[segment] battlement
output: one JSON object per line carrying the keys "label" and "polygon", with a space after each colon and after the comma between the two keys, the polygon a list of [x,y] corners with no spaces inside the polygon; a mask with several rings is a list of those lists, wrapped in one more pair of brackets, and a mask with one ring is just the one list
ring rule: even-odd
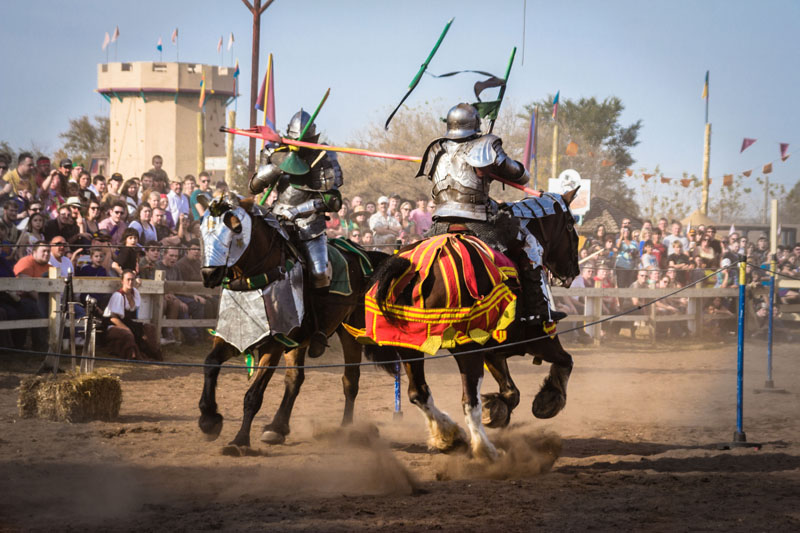
{"label": "battlement", "polygon": [[234,96],[234,68],[192,63],[158,62],[116,62],[112,63],[97,64],[98,79],[97,90],[102,93],[114,92],[159,93],[199,93],[203,73],[205,73],[206,92],[228,97]]}

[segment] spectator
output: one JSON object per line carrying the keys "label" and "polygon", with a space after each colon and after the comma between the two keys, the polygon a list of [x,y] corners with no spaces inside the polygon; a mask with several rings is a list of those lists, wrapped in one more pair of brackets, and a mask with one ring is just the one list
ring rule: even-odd
{"label": "spectator", "polygon": [[27,152],[24,152],[19,155],[16,168],[7,172],[3,177],[4,181],[11,185],[11,189],[16,196],[22,188],[23,182],[28,184],[28,190],[35,195],[38,189],[34,168],[33,155]]}
{"label": "spectator", "polygon": [[363,207],[363,198],[359,195],[354,195],[350,203],[351,210],[355,210],[355,208],[359,207]]}
{"label": "spectator", "polygon": [[399,237],[401,230],[400,223],[392,216],[388,215],[389,199],[382,195],[378,200],[378,211],[369,218],[369,227],[374,235],[374,241],[376,245],[385,244],[394,244]]}
{"label": "spectator", "polygon": [[22,232],[17,242],[16,258],[20,259],[26,255],[30,255],[33,250],[33,246],[38,242],[46,240],[43,233],[43,229],[45,224],[45,218],[42,213],[38,212],[32,214],[29,218],[26,230]]}
{"label": "spectator", "polygon": [[146,195],[142,202],[140,202],[140,206],[145,203],[151,207],[151,209],[155,208],[160,206],[160,198],[161,194],[157,191],[153,189],[149,189],[151,190],[146,191]]}
{"label": "spectator", "polygon": [[4,227],[6,231],[6,238],[8,241],[16,243],[20,237],[20,232],[17,226],[17,216],[19,208],[17,202],[12,199],[7,199],[2,206],[4,207],[2,217],[0,217],[0,225]]}
{"label": "spectator", "polygon": [[138,196],[139,187],[137,178],[129,178],[123,185],[121,196],[122,200],[125,202],[127,211],[129,216],[133,216],[138,208],[139,201]]}
{"label": "spectator", "polygon": [[148,241],[145,245],[145,251],[143,256],[139,260],[138,271],[140,279],[155,279],[155,272],[157,268],[160,257],[159,243],[155,241]]}
{"label": "spectator", "polygon": [[140,249],[138,245],[140,238],[139,232],[133,228],[127,228],[124,232],[122,238],[123,245],[119,250],[116,257],[112,263],[112,270],[121,276],[125,270],[130,270],[136,272],[138,265],[138,260]]}
{"label": "spectator", "polygon": [[206,202],[210,202],[212,199],[211,193],[209,189],[210,176],[206,171],[199,173],[199,188],[192,191],[190,198],[190,203],[192,214],[194,220],[199,220],[205,212],[206,208],[201,202],[200,197],[204,197]]}
{"label": "spectator", "polygon": [[48,178],[52,169],[51,166],[51,161],[48,157],[44,156],[40,156],[36,161],[36,165],[34,173],[35,179],[37,186],[37,191],[41,191],[43,189],[43,185],[44,181]]}
{"label": "spectator", "polygon": [[153,180],[154,176],[149,172],[143,173],[139,182],[139,188],[137,192],[137,198],[139,203],[146,201],[146,195],[152,190],[153,186]]}
{"label": "spectator", "polygon": [[90,188],[92,184],[90,172],[84,170],[80,174],[78,179],[79,191],[78,197],[80,198],[82,204],[86,205],[90,200],[97,200],[97,198]]}
{"label": "spectator", "polygon": [[660,230],[656,228],[652,232],[653,251],[653,255],[657,258],[658,262],[659,268],[663,268],[666,264],[667,250],[665,246],[661,243],[662,238],[662,234]]}
{"label": "spectator", "polygon": [[[90,251],[90,264],[78,267],[77,276],[84,277],[108,277],[109,275],[106,269],[103,265],[105,261],[105,253],[104,249],[98,248],[92,248]],[[96,300],[99,307],[105,308],[108,303],[110,296],[109,294],[95,293],[91,293],[90,296]],[[86,296],[80,296],[79,301],[84,302]]]}
{"label": "spectator", "polygon": [[4,153],[0,153],[0,179],[3,179],[4,184],[5,180],[4,178],[7,173],[9,169],[10,163],[10,157]]}
{"label": "spectator", "polygon": [[[4,315],[4,320],[23,320],[44,318],[46,314],[39,297],[35,292],[5,291],[0,293],[0,314]],[[34,246],[31,254],[20,259],[14,266],[12,275],[4,271],[0,276],[5,277],[15,276],[20,278],[27,277],[39,278],[46,275],[49,269],[49,259],[50,249],[48,244],[44,242],[38,242]],[[12,347],[19,349],[24,349],[28,332],[31,334],[31,348],[35,351],[46,352],[48,335],[46,328],[26,328],[11,331],[9,337]]]}
{"label": "spectator", "polygon": [[368,201],[365,205],[365,209],[370,216],[376,213],[377,211],[376,205],[375,202]]}
{"label": "spectator", "polygon": [[167,173],[162,169],[163,163],[163,158],[159,155],[154,155],[151,160],[153,167],[147,172],[153,176],[153,177],[168,183],[169,181]]}
{"label": "spectator", "polygon": [[395,214],[399,210],[399,206],[401,202],[401,198],[398,194],[394,194],[389,198],[388,213],[391,216],[395,216]]}
{"label": "spectator", "polygon": [[122,187],[123,179],[122,175],[114,172],[107,182],[107,191],[102,198],[102,202],[107,210],[116,202],[122,199],[120,195],[120,191]]}
{"label": "spectator", "polygon": [[213,198],[218,198],[223,197],[228,190],[227,182],[220,180],[215,185],[215,189],[212,194]]}
{"label": "spectator", "polygon": [[606,241],[606,229],[603,224],[599,224],[596,229],[593,237],[586,239],[586,242],[584,244],[584,248],[588,249],[590,255],[598,250],[603,249]]}
{"label": "spectator", "polygon": [[698,242],[697,237],[697,231],[695,228],[691,228],[687,233],[688,244],[688,248],[684,250],[687,254],[691,255]]}
{"label": "spectator", "polygon": [[364,230],[369,228],[369,219],[370,215],[363,206],[356,206],[350,214],[350,216],[354,228],[358,228]]}
{"label": "spectator", "polygon": [[172,219],[176,224],[179,219],[181,214],[191,215],[191,211],[188,198],[182,193],[183,189],[183,184],[180,180],[171,181],[171,189],[167,196],[169,205],[169,209]]}
{"label": "spectator", "polygon": [[55,219],[48,221],[45,225],[43,232],[46,240],[50,241],[57,236],[62,236],[68,243],[79,234],[79,230],[71,214],[70,205],[80,205],[79,201],[76,197],[72,197],[64,204],[58,208],[58,215]]}
{"label": "spectator", "polygon": [[693,264],[688,254],[683,251],[682,245],[680,240],[672,240],[672,253],[667,258],[668,266],[673,269],[680,271],[680,275],[678,277],[678,281],[683,284],[687,283],[689,271],[693,269]]}
{"label": "spectator", "polygon": [[401,204],[398,212],[400,216],[399,221],[401,228],[400,238],[404,244],[408,244],[420,236],[415,223],[410,217],[412,206],[410,202],[405,201]]}
{"label": "spectator", "polygon": [[352,242],[357,244],[361,244],[361,233],[362,229],[356,228],[350,231],[350,233],[349,238]]}
{"label": "spectator", "polygon": [[183,182],[183,187],[182,192],[189,202],[190,210],[189,214],[191,215],[191,193],[195,190],[196,186],[196,182],[195,177],[189,174],[184,177]]}
{"label": "spectator", "polygon": [[81,162],[76,162],[72,167],[68,181],[77,184],[80,175],[84,170],[84,166]]}
{"label": "spectator", "polygon": [[106,180],[104,176],[98,174],[94,176],[92,180],[92,184],[89,188],[93,193],[98,201],[101,202],[106,192]]}
{"label": "spectator", "polygon": [[716,237],[716,227],[709,225],[706,229],[706,233],[709,237],[709,246],[714,249],[716,256],[721,259],[721,257],[723,254],[723,249],[722,244]]}
{"label": "spectator", "polygon": [[641,257],[639,264],[639,269],[658,269],[659,267],[658,261],[656,257],[653,253],[653,245],[652,241],[644,241],[644,252]]}
{"label": "spectator", "polygon": [[644,244],[652,239],[652,231],[649,229],[643,229],[640,233],[640,239],[638,243],[637,242],[640,256],[644,254]]}
{"label": "spectator", "polygon": [[141,299],[138,291],[134,286],[136,275],[131,271],[125,271],[121,277],[121,289],[113,293],[103,314],[106,325],[106,331],[103,338],[109,352],[125,359],[147,359],[162,360],[159,338],[152,325],[135,321],[141,303]]}
{"label": "spectator", "polygon": [[50,252],[49,263],[57,269],[59,277],[66,277],[71,274],[75,274],[75,269],[71,260],[67,255],[67,241],[63,236],[57,235],[50,242],[51,247]]}
{"label": "spectator", "polygon": [[148,203],[142,203],[137,210],[137,219],[131,222],[127,228],[136,230],[139,235],[139,242],[146,242],[150,240],[158,240],[158,236],[155,227],[151,224],[152,209]]}
{"label": "spectator", "polygon": [[427,210],[427,198],[423,195],[418,197],[415,209],[411,211],[409,218],[416,226],[418,235],[424,235],[430,228],[432,224],[432,213]]}
{"label": "spectator", "polygon": [[768,245],[769,246],[768,239],[764,234],[757,239],[756,246],[751,256],[752,262],[756,264],[763,265],[770,262]]}
{"label": "spectator", "polygon": [[682,226],[680,222],[674,221],[671,226],[671,234],[667,236],[663,239],[662,243],[668,251],[672,249],[671,246],[672,242],[676,240],[680,241],[683,249],[688,249],[688,239],[681,234],[681,230]]}
{"label": "spectator", "polygon": [[126,203],[122,200],[117,200],[111,207],[108,218],[102,220],[99,224],[99,229],[107,231],[110,237],[111,244],[118,245],[122,241],[124,232],[127,228],[127,225],[123,218],[127,212],[127,208]]}
{"label": "spectator", "polygon": [[711,237],[706,234],[701,237],[699,244],[694,248],[693,254],[695,257],[699,257],[706,261],[710,267],[718,265],[720,259],[713,247],[710,245]]}
{"label": "spectator", "polygon": [[370,251],[375,251],[380,249],[374,246],[374,237],[372,232],[366,228],[361,231],[361,244],[364,249]]}
{"label": "spectator", "polygon": [[665,235],[667,230],[668,222],[667,218],[661,217],[658,221],[657,225],[657,229],[660,231],[662,235]]}
{"label": "spectator", "polygon": [[49,218],[56,218],[59,207],[65,202],[65,194],[62,194],[62,178],[60,174],[57,170],[53,170],[49,180],[46,180],[43,189],[41,199],[43,203],[43,207]]}
{"label": "spectator", "polygon": [[100,228],[99,226],[100,216],[100,202],[96,199],[92,199],[86,208],[86,216],[83,216],[78,224],[79,232],[91,235],[97,234]]}
{"label": "spectator", "polygon": [[[165,305],[168,318],[203,318],[204,313],[205,299],[198,295],[189,296],[185,295],[171,295],[165,295]],[[177,266],[179,251],[175,248],[166,248],[163,253],[157,269],[165,271],[165,279],[169,281],[183,281],[180,270]],[[200,335],[196,328],[192,327],[182,328],[185,342],[190,345],[194,344],[200,340]],[[167,339],[173,339],[171,330],[167,335]]]}
{"label": "spectator", "polygon": [[637,268],[639,260],[638,246],[632,239],[629,219],[625,219],[623,222],[627,221],[629,225],[623,225],[620,233],[620,237],[616,244],[617,251],[615,263],[619,286],[623,287],[627,287],[636,279],[635,268]]}
{"label": "spectator", "polygon": [[147,239],[150,240],[154,240],[161,241],[166,238],[170,237],[172,233],[166,221],[166,211],[160,207],[153,209],[152,214],[151,221],[156,232],[156,239]]}
{"label": "spectator", "polygon": [[350,212],[350,208],[349,204],[346,200],[342,202],[342,206],[338,212],[338,216],[340,223],[340,235],[345,238],[348,238],[352,230],[355,226],[355,224],[349,216]]}

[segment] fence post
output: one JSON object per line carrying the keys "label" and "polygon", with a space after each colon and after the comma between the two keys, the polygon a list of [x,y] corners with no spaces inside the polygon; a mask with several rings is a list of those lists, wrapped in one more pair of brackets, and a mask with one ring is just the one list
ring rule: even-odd
{"label": "fence post", "polygon": [[[48,351],[51,354],[59,354],[61,350],[61,331],[63,327],[60,315],[60,304],[58,296],[60,293],[53,289],[53,292],[48,293],[48,303],[49,307],[48,312],[49,323],[48,334]],[[58,373],[59,363],[59,359],[58,355],[47,355],[42,365],[42,369],[51,370],[55,373]],[[48,273],[48,278],[52,280],[58,279],[58,272],[56,268],[51,266]]]}
{"label": "fence post", "polygon": [[159,343],[162,335],[161,328],[164,312],[164,298],[165,292],[164,288],[165,272],[164,270],[156,270],[154,274],[154,280],[159,282],[160,290],[159,294],[154,295],[152,302],[152,313],[151,320],[154,326]]}
{"label": "fence post", "polygon": [[693,301],[695,306],[694,312],[695,334],[698,338],[703,334],[704,330],[703,319],[703,313],[704,303],[703,298],[699,297],[695,298],[690,298],[690,305]]}
{"label": "fence post", "polygon": [[651,343],[656,345],[656,333],[657,323],[656,316],[657,318],[656,312],[655,303],[651,303],[649,307],[649,320],[651,327]]}

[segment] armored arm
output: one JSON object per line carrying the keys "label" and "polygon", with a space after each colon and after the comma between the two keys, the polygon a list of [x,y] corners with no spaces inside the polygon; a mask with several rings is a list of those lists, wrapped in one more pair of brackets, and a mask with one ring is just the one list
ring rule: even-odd
{"label": "armored arm", "polygon": [[267,147],[261,151],[258,170],[254,176],[250,179],[249,188],[252,194],[257,194],[274,185],[278,180],[283,172],[276,163],[271,160],[275,150],[271,147]]}
{"label": "armored arm", "polygon": [[492,172],[498,176],[514,183],[521,185],[527,184],[530,180],[530,176],[528,172],[521,163],[509,157],[504,151],[502,147],[502,141],[498,138],[493,143],[493,148],[497,156],[492,168]]}

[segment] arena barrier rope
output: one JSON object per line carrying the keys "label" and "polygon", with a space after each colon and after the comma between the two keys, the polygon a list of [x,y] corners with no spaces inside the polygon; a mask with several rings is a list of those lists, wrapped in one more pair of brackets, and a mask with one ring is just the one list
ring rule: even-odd
{"label": "arena barrier rope", "polygon": [[[170,367],[199,368],[216,368],[254,370],[306,370],[349,367],[358,366],[373,366],[386,365],[388,362],[378,362],[370,361],[355,363],[337,363],[313,365],[302,365],[252,366],[237,364],[218,364],[174,362],[127,359],[108,357],[92,357],[31,350],[15,349],[9,351],[28,356],[46,356],[67,357],[80,360],[85,359],[92,359],[96,361],[106,361],[124,364]],[[641,310],[654,304],[659,301],[672,297],[730,268],[730,266],[715,271],[701,278],[662,296],[654,298],[650,301],[612,315],[558,332],[557,334],[566,334],[609,321]],[[426,356],[399,361],[403,363],[423,361],[453,357],[457,355],[467,355],[499,350],[505,350],[511,347],[523,345],[550,337],[549,333],[533,338],[460,352]],[[744,263],[743,259],[737,263]]]}

